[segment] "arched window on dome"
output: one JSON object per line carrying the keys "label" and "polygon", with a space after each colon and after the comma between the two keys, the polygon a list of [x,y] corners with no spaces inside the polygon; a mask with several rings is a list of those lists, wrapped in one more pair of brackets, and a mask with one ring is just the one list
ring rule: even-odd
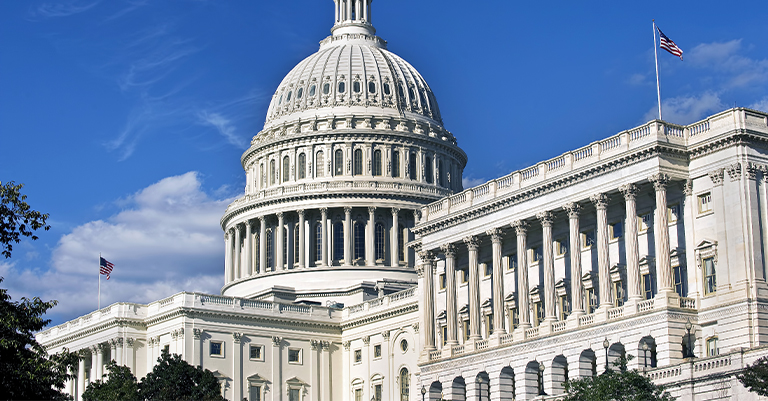
{"label": "arched window on dome", "polygon": [[316,85],[311,85],[310,89],[309,90],[309,96],[311,97],[315,96],[316,89]]}
{"label": "arched window on dome", "polygon": [[280,95],[278,103],[278,105],[281,105],[282,104],[283,96],[284,95]]}
{"label": "arched window on dome", "polygon": [[315,225],[315,255],[316,265],[318,261],[322,261],[322,236],[323,238],[322,223],[320,222]]}
{"label": "arched window on dome", "polygon": [[375,226],[375,257],[378,263],[379,261],[383,262],[385,257],[385,232],[384,223],[378,222]]}
{"label": "arched window on dome", "polygon": [[354,82],[353,83],[353,90],[355,93],[359,93],[361,90],[360,82],[356,81]]}
{"label": "arched window on dome", "polygon": [[343,175],[343,166],[344,162],[343,157],[343,152],[340,148],[335,151],[334,158],[334,166],[335,166],[334,170],[334,174],[335,176],[339,176]]}
{"label": "arched window on dome", "polygon": [[427,108],[427,103],[425,99],[424,95],[420,90],[419,93],[421,106],[425,111]]}
{"label": "arched window on dome", "polygon": [[333,224],[333,259],[336,261],[340,261],[344,259],[344,230],[343,223],[339,221]]}
{"label": "arched window on dome", "polygon": [[354,222],[354,260],[363,259],[365,254],[365,225],[361,222]]}
{"label": "arched window on dome", "polygon": [[400,401],[409,401],[410,387],[410,376],[409,372],[407,368],[402,368],[399,375],[400,393]]}
{"label": "arched window on dome", "polygon": [[271,160],[270,161],[270,185],[274,185],[275,183],[276,172],[275,169],[275,160],[273,159]]}
{"label": "arched window on dome", "polygon": [[283,236],[282,241],[282,260],[283,266],[279,266],[280,270],[284,269],[285,265],[289,265],[288,254],[289,244],[290,246],[289,238],[288,225],[282,227],[282,232]]}
{"label": "arched window on dome", "polygon": [[409,164],[409,177],[412,181],[417,179],[417,170],[416,172],[417,164],[417,155],[414,151],[410,153]]}
{"label": "arched window on dome", "polygon": [[405,96],[404,89],[402,85],[403,84],[398,84],[398,91],[401,99],[404,100]]}
{"label": "arched window on dome", "polygon": [[397,234],[398,238],[398,246],[399,244],[398,253],[398,259],[399,261],[403,261],[405,260],[405,256],[404,249],[405,251],[404,232],[404,228],[402,224],[398,224],[398,230]]}
{"label": "arched window on dome", "polygon": [[265,271],[274,271],[273,256],[273,251],[274,247],[273,240],[273,234],[271,229],[267,229],[266,234],[266,266]]}
{"label": "arched window on dome", "polygon": [[383,86],[383,90],[385,95],[390,95],[391,93],[390,87],[389,83],[384,83]]}
{"label": "arched window on dome", "polygon": [[345,83],[346,82],[342,81],[338,83],[338,92],[340,93],[344,93],[345,91]]}
{"label": "arched window on dome", "polygon": [[315,177],[323,177],[325,168],[324,155],[323,151],[319,151],[316,153],[315,170]]}
{"label": "arched window on dome", "polygon": [[391,164],[392,172],[392,177],[396,178],[400,177],[400,152],[396,150],[392,152],[392,166]]}
{"label": "arched window on dome", "polygon": [[444,186],[444,178],[445,172],[444,174],[443,164],[442,160],[438,160],[438,181],[439,179],[438,185],[443,186]]}
{"label": "arched window on dome", "polygon": [[416,98],[412,88],[408,87],[409,100],[413,101]]}
{"label": "arched window on dome", "polygon": [[302,179],[306,178],[306,158],[305,153],[300,153],[298,157],[298,179]]}
{"label": "arched window on dome", "polygon": [[368,92],[372,94],[375,94],[376,92],[376,86],[375,82],[372,81],[368,83]]}
{"label": "arched window on dome", "polygon": [[289,178],[290,166],[290,161],[289,156],[285,156],[283,159],[282,168],[282,182],[287,182]]}
{"label": "arched window on dome", "polygon": [[299,244],[300,240],[299,233],[299,225],[297,222],[294,227],[294,233],[293,248],[294,252],[293,253],[293,265],[297,265],[299,261]]}
{"label": "arched window on dome", "polygon": [[287,95],[286,102],[290,102],[292,93],[292,91],[289,91]]}
{"label": "arched window on dome", "polygon": [[297,99],[301,99],[303,94],[303,88],[299,88],[297,92]]}
{"label": "arched window on dome", "polygon": [[330,91],[330,85],[329,83],[325,83],[323,86],[323,94],[328,95]]}
{"label": "arched window on dome", "polygon": [[432,184],[433,182],[433,161],[432,157],[428,156],[425,159],[425,178],[427,183]]}
{"label": "arched window on dome", "polygon": [[360,149],[356,149],[353,154],[354,156],[354,161],[353,159],[354,166],[353,175],[362,175],[363,169],[363,157],[362,150]]}
{"label": "arched window on dome", "polygon": [[382,174],[382,154],[381,150],[378,150],[378,149],[374,151],[373,156],[373,167],[372,165],[373,172],[373,176],[381,176]]}

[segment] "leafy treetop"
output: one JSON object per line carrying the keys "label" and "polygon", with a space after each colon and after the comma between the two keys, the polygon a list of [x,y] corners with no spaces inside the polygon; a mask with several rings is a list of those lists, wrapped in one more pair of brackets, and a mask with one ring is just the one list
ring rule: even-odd
{"label": "leafy treetop", "polygon": [[47,231],[51,227],[45,223],[49,215],[33,210],[26,202],[27,196],[20,193],[23,184],[16,185],[13,181],[5,183],[4,185],[0,181],[0,244],[2,244],[2,254],[7,258],[11,258],[12,243],[19,243],[21,236],[30,237],[33,241],[39,238],[32,232],[42,228]]}

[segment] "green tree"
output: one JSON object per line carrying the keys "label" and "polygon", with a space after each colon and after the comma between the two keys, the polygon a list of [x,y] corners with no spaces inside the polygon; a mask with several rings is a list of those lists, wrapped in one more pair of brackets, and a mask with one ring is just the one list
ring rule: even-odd
{"label": "green tree", "polygon": [[221,394],[221,388],[218,380],[210,370],[194,367],[185,361],[178,354],[170,355],[167,351],[163,350],[158,362],[147,376],[142,379],[139,385],[139,395],[142,400],[193,400],[216,401],[225,401]]}
{"label": "green tree", "polygon": [[49,215],[41,213],[32,209],[26,202],[27,195],[21,194],[22,183],[17,185],[12,181],[5,184],[0,183],[0,244],[2,244],[2,254],[7,258],[11,258],[12,243],[19,243],[21,236],[30,237],[33,241],[39,238],[32,232],[41,228],[47,231],[51,227],[45,223]]}
{"label": "green tree", "polygon": [[741,373],[737,376],[739,380],[750,392],[754,392],[762,396],[768,396],[768,357],[761,357],[751,365],[744,368]]}
{"label": "green tree", "polygon": [[600,375],[570,380],[565,383],[566,396],[563,401],[673,401],[673,397],[665,392],[661,386],[657,386],[647,377],[634,370],[627,370],[627,358],[623,357],[614,363],[617,369],[610,369]]}
{"label": "green tree", "polygon": [[128,367],[117,365],[114,361],[110,361],[106,367],[109,373],[107,380],[97,380],[89,384],[82,396],[84,401],[140,401],[138,384],[136,378]]}

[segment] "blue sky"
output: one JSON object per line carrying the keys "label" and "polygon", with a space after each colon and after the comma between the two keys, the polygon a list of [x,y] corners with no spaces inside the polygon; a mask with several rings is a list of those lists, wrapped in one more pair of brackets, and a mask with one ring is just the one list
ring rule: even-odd
{"label": "blue sky", "polygon": [[[317,50],[319,41],[329,34],[333,18],[332,0],[248,1],[29,0],[0,2],[0,181],[23,182],[33,208],[50,213],[52,229],[35,242],[26,241],[14,247],[14,258],[0,261],[0,274],[13,297],[34,296],[61,301],[49,315],[56,324],[96,309],[96,264],[99,252],[117,265],[111,280],[102,283],[102,305],[120,301],[149,302],[185,289],[218,293],[223,281],[223,235],[217,223],[227,203],[243,191],[244,175],[238,158],[262,126],[270,97],[284,75],[301,60]],[[659,57],[665,120],[684,125],[734,105],[768,110],[768,15],[763,1],[742,1],[736,6],[713,1],[575,2],[470,2],[454,0],[376,0],[372,6],[374,26],[390,48],[420,71],[435,92],[446,128],[454,133],[470,158],[464,176],[466,185],[474,185],[574,149],[657,117],[651,19],[684,50],[684,62],[660,49]]]}

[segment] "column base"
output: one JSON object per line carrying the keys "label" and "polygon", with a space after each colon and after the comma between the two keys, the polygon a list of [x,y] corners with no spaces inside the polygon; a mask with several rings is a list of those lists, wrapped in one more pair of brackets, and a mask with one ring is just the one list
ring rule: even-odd
{"label": "column base", "polygon": [[525,331],[530,328],[533,327],[529,324],[520,324],[513,332],[513,341],[517,342],[525,340]]}
{"label": "column base", "polygon": [[539,328],[539,336],[544,336],[548,335],[552,333],[552,325],[557,322],[557,318],[545,318],[545,320],[538,326]]}
{"label": "column base", "polygon": [[672,290],[664,290],[666,291],[661,291],[654,296],[654,309],[665,309],[671,307],[679,307],[679,295]]}
{"label": "column base", "polygon": [[453,347],[457,346],[459,342],[447,342],[444,346],[441,351],[441,356],[444,358],[453,356]]}

